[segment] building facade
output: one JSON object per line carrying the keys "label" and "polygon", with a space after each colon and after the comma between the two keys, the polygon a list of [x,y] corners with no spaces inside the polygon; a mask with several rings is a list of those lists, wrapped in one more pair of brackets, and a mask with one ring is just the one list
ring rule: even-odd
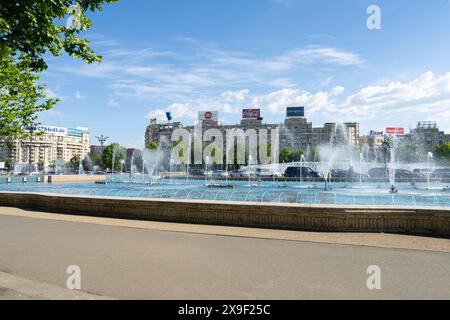
{"label": "building facade", "polygon": [[325,123],[323,127],[314,127],[312,130],[312,134],[313,140],[312,144],[315,146],[331,143],[338,145],[350,145],[356,148],[360,147],[359,146],[360,138],[360,132],[359,123],[355,122],[350,122],[346,123],[339,124],[335,123]]}
{"label": "building facade", "polygon": [[440,131],[437,125],[437,122],[431,121],[422,121],[417,124],[416,129],[412,129],[410,133],[403,136],[402,139],[406,142],[412,144],[416,146],[421,150],[425,152],[432,152],[438,146],[446,142],[446,137],[449,137],[442,131]]}
{"label": "building facade", "polygon": [[[13,146],[9,148],[5,147],[0,148],[0,160],[10,158],[16,163],[23,163],[40,164],[44,166],[48,166],[52,164],[57,160],[69,161],[75,156],[82,158],[90,152],[90,135],[88,129],[84,128],[71,129],[46,126],[37,126],[29,139],[12,139]],[[5,138],[0,138],[0,143],[3,145],[6,140]]]}
{"label": "building facade", "polygon": [[[286,117],[284,123],[278,124],[268,124],[263,122],[259,109],[249,110],[244,110],[243,114],[243,118],[239,124],[233,125],[224,125],[219,121],[218,112],[199,112],[199,120],[202,126],[203,135],[208,129],[216,129],[220,131],[224,139],[224,149],[227,145],[227,134],[228,130],[242,130],[245,132],[249,130],[254,130],[258,133],[261,130],[267,130],[268,135],[267,140],[270,144],[272,131],[279,128],[279,146],[278,150],[288,148],[294,151],[305,151],[309,148],[323,144],[327,144],[332,143],[353,145],[356,149],[360,143],[359,123],[346,123],[342,124],[330,123],[326,123],[323,127],[313,128],[313,124],[304,116],[303,107],[297,107],[295,108],[287,108]],[[162,124],[158,123],[156,119],[152,119],[146,130],[145,137],[146,146],[153,142],[163,147],[168,146],[171,142],[172,134],[175,129],[184,128],[194,133],[194,126],[185,127],[179,122]],[[204,142],[205,146],[211,142]]]}

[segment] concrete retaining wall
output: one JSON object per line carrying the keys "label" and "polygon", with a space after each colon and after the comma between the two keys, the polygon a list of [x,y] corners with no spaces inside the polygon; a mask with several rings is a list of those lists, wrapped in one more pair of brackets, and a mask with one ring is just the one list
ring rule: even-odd
{"label": "concrete retaining wall", "polygon": [[436,208],[345,206],[278,204],[270,204],[213,201],[155,200],[132,198],[112,198],[28,193],[0,192],[0,206],[6,206],[33,209],[57,213],[132,219],[187,223],[283,229],[313,231],[352,232],[382,232],[450,236],[450,211]]}

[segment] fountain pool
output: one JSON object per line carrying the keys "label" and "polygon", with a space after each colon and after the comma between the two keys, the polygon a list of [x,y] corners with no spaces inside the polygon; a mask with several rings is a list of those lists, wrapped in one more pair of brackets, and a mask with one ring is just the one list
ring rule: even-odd
{"label": "fountain pool", "polygon": [[158,199],[237,201],[283,203],[295,203],[309,205],[322,204],[339,205],[426,206],[450,209],[450,191],[444,189],[448,186],[444,183],[434,183],[432,188],[428,188],[427,182],[415,186],[405,183],[396,184],[399,194],[390,194],[388,183],[366,183],[362,186],[360,182],[348,183],[333,183],[332,190],[326,192],[323,187],[323,182],[286,182],[264,181],[249,185],[247,181],[233,181],[234,188],[212,188],[206,184],[204,180],[196,180],[190,179],[188,184],[185,179],[174,180],[170,183],[169,179],[161,180],[151,185],[143,183],[123,183],[118,180],[121,175],[109,176],[110,183],[103,185],[97,185],[92,183],[62,184],[28,183],[24,184],[14,183],[8,184],[0,181],[0,191],[50,193],[61,194],[99,196],[106,197],[124,197]]}

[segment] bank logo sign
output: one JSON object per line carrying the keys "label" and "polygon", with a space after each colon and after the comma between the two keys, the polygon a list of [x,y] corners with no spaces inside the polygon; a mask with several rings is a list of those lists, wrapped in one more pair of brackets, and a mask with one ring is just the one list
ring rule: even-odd
{"label": "bank logo sign", "polygon": [[218,121],[219,119],[219,112],[217,111],[200,111],[198,114],[198,120],[201,121]]}
{"label": "bank logo sign", "polygon": [[305,115],[305,108],[303,107],[288,107],[287,110],[287,117],[304,117]]}
{"label": "bank logo sign", "polygon": [[383,131],[371,130],[369,133],[370,136],[384,136],[384,132]]}

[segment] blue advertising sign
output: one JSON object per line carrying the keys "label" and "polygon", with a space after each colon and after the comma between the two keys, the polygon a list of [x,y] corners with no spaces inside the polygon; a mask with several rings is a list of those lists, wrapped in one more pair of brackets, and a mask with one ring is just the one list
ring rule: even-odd
{"label": "blue advertising sign", "polygon": [[304,117],[305,115],[305,107],[288,107],[287,110],[287,117]]}
{"label": "blue advertising sign", "polygon": [[168,121],[171,121],[173,119],[172,114],[171,112],[166,112],[166,116]]}

